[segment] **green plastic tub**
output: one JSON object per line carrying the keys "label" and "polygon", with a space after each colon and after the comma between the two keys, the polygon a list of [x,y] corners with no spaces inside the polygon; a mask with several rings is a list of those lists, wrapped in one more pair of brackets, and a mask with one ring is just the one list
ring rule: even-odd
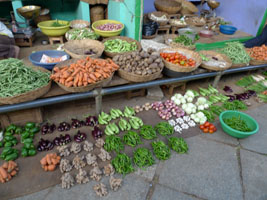
{"label": "green plastic tub", "polygon": [[[242,112],[229,110],[221,113],[219,118],[221,126],[224,131],[225,132],[231,136],[237,138],[245,138],[258,132],[259,128],[257,121],[250,116]],[[253,130],[254,131],[248,132],[243,132],[233,129],[226,124],[224,123],[223,119],[232,117],[235,116],[240,116],[242,120],[244,120],[247,124],[249,128]]]}

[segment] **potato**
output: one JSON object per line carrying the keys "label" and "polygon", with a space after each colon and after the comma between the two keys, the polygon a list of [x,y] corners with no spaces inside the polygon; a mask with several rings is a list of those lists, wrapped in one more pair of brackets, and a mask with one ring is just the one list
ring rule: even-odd
{"label": "potato", "polygon": [[160,53],[155,51],[156,52],[154,52],[150,55],[155,56],[159,57],[160,55]]}
{"label": "potato", "polygon": [[155,67],[153,70],[152,68],[152,73],[156,73]]}
{"label": "potato", "polygon": [[139,75],[143,74],[142,73],[142,71],[140,70],[136,70],[135,73]]}
{"label": "potato", "polygon": [[147,75],[147,71],[145,70],[143,70],[142,74],[143,76]]}
{"label": "potato", "polygon": [[162,61],[161,58],[157,58],[154,62],[159,63]]}
{"label": "potato", "polygon": [[157,57],[159,56],[152,55],[149,57],[153,59],[153,61],[154,61],[159,58]]}
{"label": "potato", "polygon": [[159,65],[160,68],[163,68],[164,67],[164,63],[162,62],[160,62]]}
{"label": "potato", "polygon": [[146,61],[144,64],[145,67],[148,67],[149,65]]}
{"label": "potato", "polygon": [[148,74],[152,74],[152,70],[150,69],[148,69],[147,72]]}
{"label": "potato", "polygon": [[148,65],[149,64],[153,63],[153,60],[150,56],[147,60]]}
{"label": "potato", "polygon": [[132,58],[131,55],[128,54],[127,56],[127,60],[130,60]]}
{"label": "potato", "polygon": [[151,68],[158,68],[158,64],[157,63],[153,63],[148,66]]}

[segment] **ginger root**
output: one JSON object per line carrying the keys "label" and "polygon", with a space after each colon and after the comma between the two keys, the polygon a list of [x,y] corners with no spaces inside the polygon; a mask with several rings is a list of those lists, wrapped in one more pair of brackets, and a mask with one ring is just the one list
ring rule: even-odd
{"label": "ginger root", "polygon": [[90,178],[96,181],[100,181],[102,177],[101,174],[102,176],[102,171],[100,170],[98,166],[94,167],[92,170],[91,168],[90,174]]}
{"label": "ginger root", "polygon": [[85,167],[86,164],[84,160],[84,156],[82,156],[76,155],[73,160],[72,163],[75,169],[80,169],[84,167]]}
{"label": "ginger root", "polygon": [[122,179],[117,178],[119,179],[117,179],[112,176],[111,176],[109,180],[109,182],[110,186],[113,191],[116,191],[121,187],[122,183]]}
{"label": "ginger root", "polygon": [[74,185],[74,178],[68,173],[64,173],[66,174],[63,174],[61,178],[62,184],[61,186],[63,187],[61,188],[68,189]]}
{"label": "ginger root", "polygon": [[86,160],[88,165],[90,166],[93,165],[94,166],[97,162],[96,163],[97,158],[94,154],[88,153],[86,156]]}
{"label": "ginger root", "polygon": [[105,176],[110,176],[114,174],[115,172],[115,171],[114,167],[110,164],[109,164],[105,166],[104,167],[104,171],[103,169]]}
{"label": "ginger root", "polygon": [[108,193],[107,188],[103,183],[102,183],[95,185],[93,188],[96,193],[96,195],[100,197],[107,196]]}
{"label": "ginger root", "polygon": [[58,146],[57,149],[59,151],[59,155],[62,156],[64,156],[65,157],[70,155],[70,150],[69,150],[67,145],[62,145],[64,146]]}
{"label": "ginger root", "polygon": [[67,172],[71,171],[73,166],[71,165],[70,160],[65,159],[61,159],[60,166],[59,166],[61,173]]}
{"label": "ginger root", "polygon": [[103,139],[101,138],[100,138],[96,140],[95,146],[99,148],[102,148],[103,147],[105,143]]}
{"label": "ginger root", "polygon": [[75,143],[72,143],[70,151],[76,154],[78,154],[81,150],[81,144],[77,143],[73,142]]}
{"label": "ginger root", "polygon": [[105,149],[101,148],[100,150],[100,154],[98,154],[98,156],[102,161],[106,161],[111,159],[111,156],[110,155]]}
{"label": "ginger root", "polygon": [[90,182],[89,181],[89,177],[88,179],[87,172],[85,170],[81,169],[79,169],[79,172],[76,176],[76,181],[78,184],[82,184]]}
{"label": "ginger root", "polygon": [[89,152],[93,150],[93,143],[87,141],[87,140],[84,142],[83,149],[88,152]]}

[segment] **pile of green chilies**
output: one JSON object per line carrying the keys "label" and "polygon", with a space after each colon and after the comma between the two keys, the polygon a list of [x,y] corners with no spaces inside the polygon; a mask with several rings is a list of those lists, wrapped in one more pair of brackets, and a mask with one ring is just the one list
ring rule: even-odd
{"label": "pile of green chilies", "polygon": [[171,154],[170,152],[170,148],[162,141],[155,141],[151,143],[153,150],[154,153],[156,157],[160,160],[165,160],[169,159]]}
{"label": "pile of green chilies", "polygon": [[134,153],[133,160],[136,165],[141,168],[143,167],[147,167],[152,165],[156,162],[155,161],[153,157],[152,154],[148,149],[144,148],[138,148]]}
{"label": "pile of green chilies", "polygon": [[156,132],[152,126],[150,125],[143,125],[140,130],[140,135],[145,139],[149,140],[153,139],[157,137]]}
{"label": "pile of green chilies", "polygon": [[188,149],[188,145],[187,144],[183,138],[171,137],[170,136],[168,143],[169,147],[178,153],[181,154],[187,153]]}
{"label": "pile of green chilies", "polygon": [[109,135],[111,136],[107,136],[105,140],[104,149],[109,152],[114,150],[114,151],[118,153],[125,148],[124,147],[124,146],[122,142],[120,137],[113,135]]}
{"label": "pile of green chilies", "polygon": [[27,66],[20,60],[13,58],[8,58],[10,59],[5,59],[0,61],[0,97],[11,97],[37,89],[42,87],[48,84],[50,80],[50,76],[49,73],[43,72],[38,70],[34,70],[31,68]]}
{"label": "pile of green chilies", "polygon": [[252,131],[248,126],[246,122],[240,118],[240,114],[238,117],[234,116],[230,118],[225,118],[223,119],[224,123],[231,127],[232,128],[236,130],[244,132],[248,132]]}
{"label": "pile of green chilies", "polygon": [[134,147],[138,145],[139,144],[141,144],[141,140],[139,134],[133,131],[128,131],[123,137],[123,139],[124,143],[132,147]]}
{"label": "pile of green chilies", "polygon": [[108,40],[104,42],[105,47],[105,51],[107,51],[113,53],[117,53],[128,52],[137,50],[137,46],[136,42],[128,42],[124,40],[118,39],[114,39],[112,40]]}
{"label": "pile of green chilies", "polygon": [[125,154],[123,153],[119,153],[111,162],[111,163],[115,169],[116,172],[124,175],[127,174],[128,174],[134,171],[134,169],[132,165],[131,158]]}
{"label": "pile of green chilies", "polygon": [[167,122],[161,122],[157,124],[154,128],[157,132],[158,133],[162,135],[162,136],[166,136],[171,135],[174,133],[174,128]]}

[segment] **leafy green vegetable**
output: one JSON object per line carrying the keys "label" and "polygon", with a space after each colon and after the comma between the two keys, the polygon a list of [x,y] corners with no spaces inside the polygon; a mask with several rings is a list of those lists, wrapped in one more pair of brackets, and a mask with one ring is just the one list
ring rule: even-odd
{"label": "leafy green vegetable", "polygon": [[66,24],[62,24],[57,21],[59,20],[56,20],[56,21],[52,23],[51,27],[59,27],[66,26]]}
{"label": "leafy green vegetable", "polygon": [[120,137],[113,135],[109,135],[111,136],[107,136],[105,140],[104,149],[109,152],[113,150],[118,153],[125,148],[124,147],[124,146],[122,142]]}
{"label": "leafy green vegetable", "polygon": [[154,128],[157,132],[158,133],[164,136],[171,135],[174,133],[174,128],[167,122],[161,122],[157,124]]}
{"label": "leafy green vegetable", "polygon": [[212,112],[208,110],[202,110],[203,114],[207,117],[207,121],[212,122],[215,120],[215,116],[214,116],[213,112]]}
{"label": "leafy green vegetable", "polygon": [[130,146],[134,147],[138,145],[139,144],[141,144],[140,136],[138,135],[139,134],[133,131],[128,131],[123,137],[123,139],[124,143]]}
{"label": "leafy green vegetable", "polygon": [[185,35],[181,35],[177,37],[174,39],[175,44],[176,43],[179,43],[184,45],[187,46],[193,45],[193,41],[188,37]]}
{"label": "leafy green vegetable", "polygon": [[72,29],[67,32],[66,37],[70,40],[75,40],[90,39],[97,40],[99,37],[99,35],[95,33],[95,32],[90,29],[86,28],[82,28],[84,29]]}
{"label": "leafy green vegetable", "polygon": [[149,140],[153,139],[157,137],[156,132],[152,126],[150,125],[143,125],[140,130],[140,135],[145,139]]}
{"label": "leafy green vegetable", "polygon": [[142,167],[147,167],[152,165],[156,162],[155,161],[152,155],[152,154],[148,149],[144,148],[138,148],[134,153],[134,155],[133,160],[136,165],[141,168]]}
{"label": "leafy green vegetable", "polygon": [[267,88],[263,83],[259,82],[259,83],[252,85],[248,87],[247,86],[247,90],[252,90],[256,92],[257,93],[259,93],[265,91]]}
{"label": "leafy green vegetable", "polygon": [[230,118],[225,118],[223,119],[224,123],[231,127],[232,128],[236,130],[244,132],[248,132],[252,131],[252,129],[248,127],[247,123],[243,120],[241,119],[240,114],[238,117],[234,116]]}
{"label": "leafy green vegetable", "polygon": [[246,87],[256,82],[255,81],[252,77],[253,76],[249,76],[245,77],[237,81],[236,84],[237,85],[241,87]]}
{"label": "leafy green vegetable", "polygon": [[114,167],[116,172],[124,175],[127,174],[128,174],[134,171],[130,157],[129,158],[126,154],[122,153],[123,154],[119,153],[111,162],[113,166]]}
{"label": "leafy green vegetable", "polygon": [[168,144],[170,148],[180,154],[182,154],[187,153],[188,149],[188,145],[187,144],[183,138],[171,137],[170,137],[168,141]]}
{"label": "leafy green vegetable", "polygon": [[231,102],[225,102],[223,105],[223,107],[227,110],[247,110],[247,107],[245,103],[241,101],[237,100],[235,100]]}
{"label": "leafy green vegetable", "polygon": [[154,153],[156,157],[160,160],[165,160],[169,159],[171,155],[170,150],[170,148],[162,141],[155,141],[151,143],[153,150]]}

